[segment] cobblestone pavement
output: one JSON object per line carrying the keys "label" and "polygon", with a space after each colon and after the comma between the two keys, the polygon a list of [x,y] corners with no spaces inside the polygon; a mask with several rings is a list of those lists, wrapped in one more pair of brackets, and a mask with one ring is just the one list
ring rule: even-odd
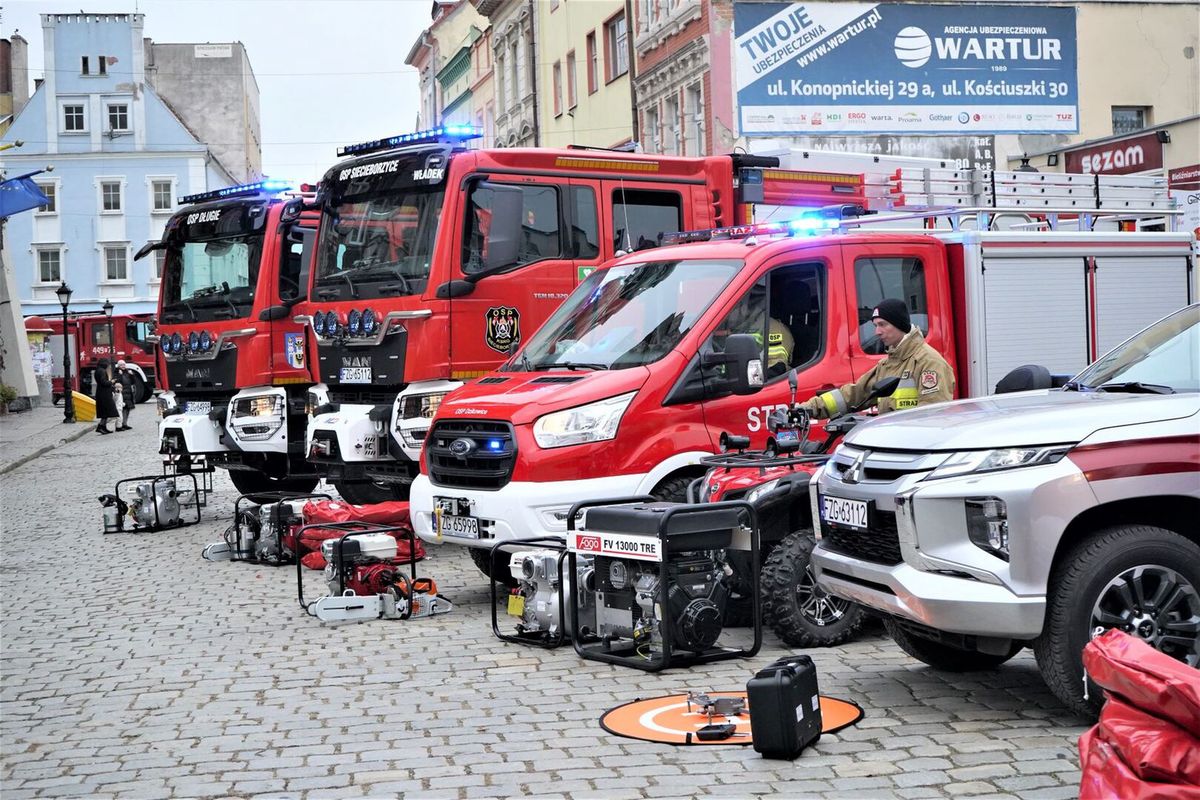
{"label": "cobblestone pavement", "polygon": [[68,424],[63,423],[64,414],[62,405],[54,406],[48,402],[18,413],[11,412],[0,417],[0,475],[66,441],[72,441],[85,435],[95,427],[95,422]]}
{"label": "cobblestone pavement", "polygon": [[326,627],[298,610],[293,570],[201,561],[199,551],[229,523],[235,492],[223,472],[202,525],[158,534],[101,535],[98,497],[119,477],[157,472],[152,413],[137,413],[134,432],[70,442],[0,478],[0,566],[4,615],[0,736],[3,800],[31,797],[485,797],[523,795],[616,798],[772,795],[786,797],[991,797],[1064,798],[1077,795],[1077,741],[1086,721],[1068,716],[1041,682],[1031,655],[1023,654],[993,673],[937,673],[909,659],[876,629],[853,644],[812,652],[824,694],[859,702],[867,716],[855,726],[825,737],[795,762],[763,760],[748,747],[671,747],[615,738],[598,727],[600,713],[622,702],[686,689],[740,689],[753,671],[787,652],[771,635],[756,658],[653,674],[578,659],[570,648],[546,651],[501,643],[491,635],[487,588],[463,551],[435,548],[422,568],[458,606],[453,613],[436,619]]}

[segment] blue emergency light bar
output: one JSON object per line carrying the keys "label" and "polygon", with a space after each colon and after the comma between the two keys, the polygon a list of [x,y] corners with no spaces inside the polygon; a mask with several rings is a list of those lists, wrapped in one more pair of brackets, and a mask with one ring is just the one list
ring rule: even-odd
{"label": "blue emergency light bar", "polygon": [[718,240],[744,239],[752,236],[789,235],[813,233],[836,228],[846,219],[862,216],[868,213],[861,204],[836,204],[806,211],[794,218],[786,221],[757,223],[661,234],[662,245]]}
{"label": "blue emergency light bar", "polygon": [[190,204],[231,197],[264,193],[276,193],[286,191],[294,187],[290,182],[281,180],[266,179],[257,182],[228,187],[207,192],[183,196],[178,199],[179,204]]}
{"label": "blue emergency light bar", "polygon": [[451,124],[432,129],[424,130],[340,147],[337,152],[338,157],[374,152],[408,145],[438,142],[459,142],[482,137],[483,133],[481,129],[475,126],[460,124]]}

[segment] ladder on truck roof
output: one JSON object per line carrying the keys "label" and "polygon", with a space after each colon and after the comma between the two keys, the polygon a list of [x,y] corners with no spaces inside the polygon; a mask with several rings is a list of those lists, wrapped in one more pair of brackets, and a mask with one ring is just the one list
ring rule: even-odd
{"label": "ladder on truck roof", "polygon": [[975,217],[979,229],[988,229],[995,215],[1018,213],[1031,218],[1026,227],[1047,227],[1053,231],[1069,220],[1077,230],[1091,230],[1099,219],[1122,221],[1161,218],[1169,231],[1181,213],[1170,196],[1165,178],[1150,176],[1118,176],[967,169],[899,168],[891,179],[890,214],[855,221],[861,223],[914,218],[947,217],[953,229],[958,230],[965,217]]}

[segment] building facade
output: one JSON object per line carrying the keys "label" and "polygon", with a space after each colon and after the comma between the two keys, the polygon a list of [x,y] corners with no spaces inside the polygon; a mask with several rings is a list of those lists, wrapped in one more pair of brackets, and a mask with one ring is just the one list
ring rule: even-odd
{"label": "building facade", "polygon": [[28,52],[27,40],[15,33],[10,39],[0,39],[0,137],[5,132],[29,99]]}
{"label": "building facade", "polygon": [[535,46],[536,42],[535,17],[532,4],[526,0],[472,0],[479,13],[488,18],[495,107],[496,111],[494,140],[497,147],[531,147],[540,145],[538,108],[536,100]]}
{"label": "building facade", "polygon": [[[0,167],[11,176],[53,167],[35,178],[51,200],[46,207],[8,219],[5,233],[25,314],[52,313],[59,308],[55,290],[63,279],[74,289],[73,308],[97,308],[108,298],[120,313],[155,310],[162,260],[150,257],[134,263],[133,256],[146,242],[158,239],[180,196],[230,185],[236,180],[195,132],[200,124],[183,120],[176,110],[195,105],[184,97],[177,105],[164,100],[147,78],[142,14],[42,14],[45,77],[0,142],[24,141],[23,147],[0,153]],[[245,163],[260,163],[261,155],[246,156]],[[215,133],[222,143],[234,137]],[[233,102],[250,104],[245,96]]]}
{"label": "building facade", "polygon": [[626,3],[622,0],[546,0],[535,4],[536,60],[536,91],[542,146],[561,147],[572,144],[606,147],[620,147],[635,139],[631,77],[632,49],[630,45]]}
{"label": "building facade", "polygon": [[158,43],[145,39],[146,80],[200,141],[206,143],[217,163],[240,184],[262,179],[260,93],[247,52],[242,43],[204,44]]}

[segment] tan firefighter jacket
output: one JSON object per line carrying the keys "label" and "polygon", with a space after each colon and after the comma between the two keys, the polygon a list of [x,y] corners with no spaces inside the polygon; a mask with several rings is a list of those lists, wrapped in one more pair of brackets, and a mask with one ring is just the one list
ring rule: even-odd
{"label": "tan firefighter jacket", "polygon": [[817,418],[827,418],[844,413],[862,401],[879,381],[891,377],[901,378],[899,386],[891,396],[879,398],[876,403],[880,413],[947,401],[953,398],[955,381],[952,370],[943,357],[926,342],[920,330],[915,325],[887,356],[855,382],[817,396],[802,404],[811,415]]}

